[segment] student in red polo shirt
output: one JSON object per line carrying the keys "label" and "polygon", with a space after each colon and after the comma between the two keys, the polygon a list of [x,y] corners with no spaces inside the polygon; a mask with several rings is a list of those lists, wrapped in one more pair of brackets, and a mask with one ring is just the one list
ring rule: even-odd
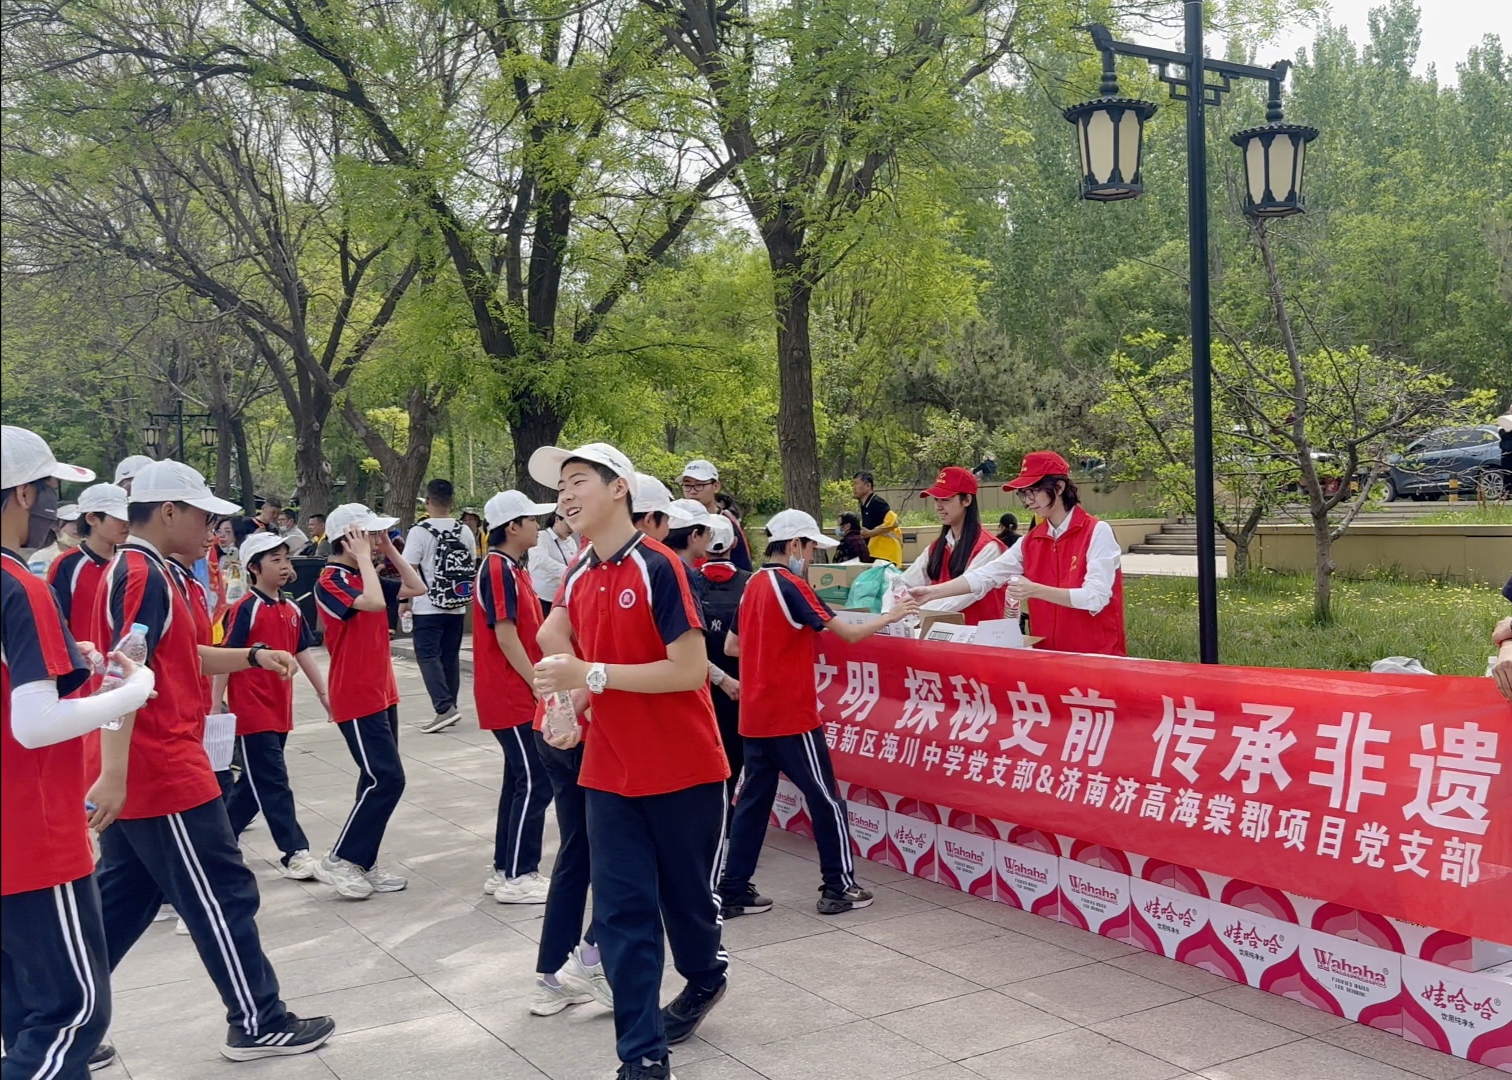
{"label": "student in red polo shirt", "polygon": [[1122,553],[1111,527],[1083,510],[1065,458],[1052,451],[1036,451],[1025,456],[1019,476],[1005,485],[1004,490],[1017,490],[1025,507],[1039,520],[1024,538],[993,561],[946,583],[912,589],[913,598],[926,603],[948,597],[970,595],[978,599],[1006,584],[1009,599],[1029,605],[1030,631],[1045,638],[1036,647],[1047,650],[1127,656],[1120,561]]}
{"label": "student in red polo shirt", "polygon": [[213,495],[196,469],[164,460],[147,465],[134,477],[129,504],[131,536],[112,561],[100,591],[101,623],[114,647],[139,623],[147,627],[148,664],[156,673],[157,696],[124,720],[120,730],[101,732],[102,770],[88,797],[95,806],[89,823],[100,832],[101,860],[98,876],[110,963],[113,969],[152,922],[166,897],[183,921],[225,1005],[229,1029],[221,1054],[232,1061],[309,1052],[324,1043],[336,1027],[329,1017],[302,1019],[290,1014],[279,996],[276,976],[261,946],[255,919],[259,898],[255,877],[243,862],[204,745],[206,698],[201,677],[261,667],[288,678],[295,666],[288,653],[264,648],[228,649],[208,645],[206,618],[202,623],[170,555],[190,564],[206,553],[214,514],[234,512],[237,506]]}
{"label": "student in red polo shirt", "polygon": [[[530,458],[530,473],[537,482],[559,491],[559,507],[574,529],[591,538],[591,545],[570,570],[539,638],[545,657],[534,669],[538,694],[587,688],[592,702],[579,781],[585,792],[596,926],[613,995],[620,1080],[668,1080],[668,1046],[686,1040],[727,990],[727,957],[720,943],[717,899],[712,892],[724,826],[726,764],[710,699],[700,614],[683,565],[669,549],[635,529],[630,516],[636,476],[627,458],[613,447],[596,442],[572,451],[541,447]],[[659,1009],[664,930],[686,987],[666,1009]]]}
{"label": "student in red polo shirt", "polygon": [[535,750],[531,725],[537,701],[533,688],[533,666],[542,656],[536,639],[543,617],[525,562],[538,537],[540,516],[554,511],[554,504],[536,504],[517,490],[495,494],[484,507],[489,549],[478,571],[474,593],[474,694],[480,729],[492,731],[501,747],[506,764],[498,808],[492,871],[482,888],[500,904],[545,904],[550,883],[539,872],[545,815],[553,790]]}
{"label": "student in red polo shirt", "polygon": [[84,1077],[90,1064],[103,1068],[115,1052],[102,1042],[111,1013],[109,967],[93,858],[85,826],[86,788],[82,736],[145,703],[153,687],[153,672],[124,661],[129,677],[121,687],[92,697],[59,700],[85,684],[91,673],[50,589],[28,569],[20,552],[45,545],[56,520],[57,480],[89,481],[89,470],[57,462],[43,439],[28,430],[6,425],[0,435],[0,625],[4,646],[0,659],[0,799],[0,947],[3,951],[4,1075],[20,1077]]}
{"label": "student in red polo shirt", "polygon": [[[227,797],[232,832],[239,836],[260,812],[281,852],[282,876],[295,880],[314,879],[316,862],[297,817],[284,756],[288,733],[294,728],[293,683],[268,672],[250,670],[216,678],[212,697],[217,709],[226,701],[236,721],[236,741],[242,757],[241,776]],[[238,553],[251,588],[227,613],[224,647],[241,649],[258,643],[292,654],[329,713],[326,676],[308,653],[315,640],[296,603],[280,591],[294,576],[286,537],[260,531],[245,538]]]}
{"label": "student in red polo shirt", "polygon": [[[961,578],[967,571],[987,565],[1004,552],[1004,545],[981,527],[977,500],[978,484],[976,475],[964,468],[952,466],[942,470],[932,487],[921,493],[932,500],[942,526],[940,535],[904,572],[904,581],[911,586],[927,586]],[[961,611],[967,625],[1005,618],[1006,604],[1003,589],[993,589],[980,599],[968,595],[935,600],[921,605],[922,610]]]}
{"label": "student in red polo shirt", "polygon": [[[360,772],[354,806],[330,852],[317,863],[316,877],[349,899],[366,899],[374,892],[397,892],[407,887],[407,880],[377,866],[377,857],[386,826],[402,795],[406,781],[398,749],[398,692],[391,658],[388,619],[389,602],[422,595],[427,589],[419,574],[399,553],[388,533],[398,519],[376,515],[364,505],[354,503],[337,507],[327,518],[328,536],[332,537],[332,557],[318,579],[315,592],[328,650],[330,711]],[[381,579],[372,557],[375,550],[399,573],[399,579]]]}
{"label": "student in red polo shirt", "polygon": [[780,772],[787,775],[803,793],[811,812],[823,880],[817,911],[829,915],[869,906],[874,898],[855,881],[844,803],[839,799],[827,746],[821,734],[816,696],[794,688],[809,686],[814,666],[813,634],[826,628],[852,644],[918,611],[911,600],[859,625],[840,621],[804,580],[818,547],[836,547],[808,513],[790,508],[774,516],[767,524],[766,564],[749,579],[725,645],[726,653],[740,657],[743,675],[739,729],[744,741],[743,776],[730,830],[730,846],[719,890],[725,918],[769,911],[773,902],[759,895],[751,880],[762,846]]}

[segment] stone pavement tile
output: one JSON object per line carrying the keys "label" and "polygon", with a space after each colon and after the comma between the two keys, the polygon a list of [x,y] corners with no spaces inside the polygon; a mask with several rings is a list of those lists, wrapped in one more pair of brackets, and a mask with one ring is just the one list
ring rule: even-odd
{"label": "stone pavement tile", "polygon": [[1107,962],[1111,965],[1175,987],[1192,994],[1208,994],[1234,986],[1233,982],[1204,970],[1154,953],[1142,952],[1134,955],[1110,958]]}
{"label": "stone pavement tile", "polygon": [[494,961],[447,967],[421,976],[426,983],[451,1002],[458,1010],[469,1010],[500,1001],[528,996],[533,990],[535,982],[534,961],[536,952],[532,949],[527,958],[506,966]]}
{"label": "stone pavement tile", "polygon": [[1416,1075],[1377,1060],[1313,1038],[1306,1038],[1207,1068],[1202,1074],[1210,1080],[1415,1080]]}
{"label": "stone pavement tile", "polygon": [[1142,955],[1144,951],[1133,946],[1003,904],[976,897],[965,897],[961,903],[951,906],[953,910],[1096,959],[1105,960],[1121,956]]}
{"label": "stone pavement tile", "polygon": [[827,973],[807,984],[807,988],[861,1016],[871,1017],[970,993],[982,989],[975,984],[909,957],[896,955],[891,959],[859,969],[842,969]]}
{"label": "stone pavement tile", "polygon": [[1202,998],[1187,999],[1097,1024],[1093,1030],[1188,1070],[1197,1070],[1304,1038],[1298,1033],[1245,1015]]}
{"label": "stone pavement tile", "polygon": [[449,1080],[539,1080],[543,1075],[538,1069],[465,1015],[452,1014],[418,1019],[402,1023],[337,1035],[318,1053],[331,1072],[343,1080],[429,1080],[442,1076]]}
{"label": "stone pavement tile", "polygon": [[176,920],[167,920],[150,926],[122,959],[111,978],[112,988],[117,993],[138,988],[156,986],[189,980],[209,980],[201,960],[190,939],[175,935]]}
{"label": "stone pavement tile", "polygon": [[418,918],[367,931],[369,937],[413,973],[422,975],[448,968],[487,962],[533,968],[536,944],[507,926],[468,906],[462,913],[447,913],[435,919]]}
{"label": "stone pavement tile", "polygon": [[[216,1055],[214,1059],[184,1062],[157,1062],[139,1066],[131,1075],[133,1080],[218,1080],[223,1077],[234,1077],[238,1080],[331,1080],[336,1076],[320,1057],[320,1050],[310,1054],[245,1062],[230,1062]],[[90,1074],[91,1080],[109,1080],[115,1074],[108,1072]]]}
{"label": "stone pavement tile", "polygon": [[862,1020],[842,1026],[762,1044],[739,1053],[738,1058],[761,1075],[779,1080],[889,1080],[919,1072],[928,1067],[945,1063],[944,1058],[871,1022]]}
{"label": "stone pavement tile", "polygon": [[1230,983],[1226,988],[1206,995],[1207,999],[1248,1015],[1308,1035],[1312,1035],[1338,1027],[1352,1024],[1347,1019],[1255,988]]}
{"label": "stone pavement tile", "polygon": [[808,912],[778,903],[768,912],[757,915],[746,915],[724,920],[722,942],[727,950],[740,951],[780,942],[812,937],[835,932],[838,928],[833,920],[826,920],[810,907]]}
{"label": "stone pavement tile", "polygon": [[306,996],[403,978],[411,974],[403,965],[370,943],[360,949],[348,950],[339,955],[316,956],[290,962],[276,962],[275,968],[282,993],[288,996]]}
{"label": "stone pavement tile", "polygon": [[1089,1025],[1173,1002],[1190,996],[1179,990],[1104,963],[1069,969],[1002,986],[1001,991],[1041,1009],[1079,1024]]}
{"label": "stone pavement tile", "polygon": [[[786,982],[772,975],[751,969],[732,974],[729,993],[699,1028],[698,1038],[718,1050],[735,1056],[749,1063],[747,1050],[760,1044],[831,1029],[856,1021],[858,1015],[801,986]],[[675,983],[663,990],[673,990]]]}
{"label": "stone pavement tile", "polygon": [[[891,886],[872,882],[866,879],[864,875],[857,875],[863,886],[873,893],[874,903],[869,907],[822,918],[842,929],[852,929],[863,924],[888,920],[903,915],[939,910],[938,906],[928,901],[897,890]],[[806,907],[819,899],[816,887],[804,903]]]}
{"label": "stone pavement tile", "polygon": [[329,1015],[336,1020],[338,1032],[350,1032],[454,1012],[454,1006],[420,979],[409,977],[306,996],[285,998],[290,1011],[302,1017]]}
{"label": "stone pavement tile", "polygon": [[684,1065],[678,1063],[674,1055],[673,1064],[677,1080],[766,1080],[761,1075],[732,1057],[721,1055],[720,1056]]}
{"label": "stone pavement tile", "polygon": [[1355,1023],[1348,1024],[1317,1034],[1319,1040],[1434,1080],[1456,1080],[1479,1071],[1482,1067],[1476,1064],[1406,1040],[1388,1032]]}
{"label": "stone pavement tile", "polygon": [[[989,1080],[1173,1080],[1186,1071],[1167,1062],[1085,1029],[1076,1029],[965,1060],[962,1064],[976,1074]],[[1297,1073],[1286,1080],[1313,1080]]]}
{"label": "stone pavement tile", "polygon": [[[919,880],[905,871],[883,863],[857,857],[854,861],[854,872],[857,877],[869,882],[884,884]],[[817,858],[812,853],[810,857]]]}
{"label": "stone pavement tile", "polygon": [[948,1059],[957,1061],[1071,1029],[1075,1025],[992,990],[983,991],[875,1017],[872,1021]]}
{"label": "stone pavement tile", "polygon": [[900,915],[894,918],[872,922],[852,929],[852,933],[911,956],[953,946],[985,941],[1001,935],[1003,929],[948,908],[933,908],[927,911]]}
{"label": "stone pavement tile", "polygon": [[941,907],[952,907],[964,896],[962,892],[949,886],[917,877],[909,876],[889,883],[892,888],[927,900]]}
{"label": "stone pavement tile", "polygon": [[467,1009],[467,1015],[553,1080],[569,1080],[602,1074],[612,1075],[618,1066],[612,1012],[595,1003],[572,1006],[553,1016],[539,1017],[529,1014],[530,994],[526,994],[492,1002]]}
{"label": "stone pavement tile", "polygon": [[981,985],[995,987],[1055,972],[1098,963],[1090,957],[1010,931],[1004,931],[1000,936],[989,939],[918,954],[917,959]]}
{"label": "stone pavement tile", "polygon": [[799,985],[838,968],[855,968],[896,958],[898,954],[891,949],[849,933],[833,933],[789,940],[739,951],[735,955],[742,961],[785,980]]}
{"label": "stone pavement tile", "polygon": [[947,1064],[933,1067],[918,1073],[910,1074],[901,1080],[980,1080],[979,1074],[972,1072],[960,1064],[952,1062]]}

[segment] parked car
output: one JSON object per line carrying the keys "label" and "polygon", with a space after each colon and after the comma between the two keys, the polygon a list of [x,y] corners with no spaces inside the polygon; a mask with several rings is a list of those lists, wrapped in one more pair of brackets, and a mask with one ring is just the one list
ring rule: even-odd
{"label": "parked car", "polygon": [[1459,493],[1474,497],[1478,488],[1484,489],[1487,498],[1500,498],[1504,479],[1500,472],[1500,454],[1497,428],[1491,425],[1477,426],[1439,429],[1412,443],[1403,454],[1389,457],[1385,482],[1385,501],[1389,502],[1404,496],[1415,500],[1434,499],[1449,492],[1451,479],[1457,479]]}

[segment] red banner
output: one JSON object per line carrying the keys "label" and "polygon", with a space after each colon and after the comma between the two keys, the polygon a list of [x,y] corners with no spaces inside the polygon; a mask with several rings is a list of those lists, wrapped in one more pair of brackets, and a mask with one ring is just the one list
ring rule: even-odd
{"label": "red banner", "polygon": [[1512,745],[1512,708],[1486,679],[1208,666],[975,647],[877,637],[853,647],[826,633],[816,641],[816,678],[825,733],[837,777],[860,785],[1449,931],[1512,945],[1512,782],[1502,758]]}

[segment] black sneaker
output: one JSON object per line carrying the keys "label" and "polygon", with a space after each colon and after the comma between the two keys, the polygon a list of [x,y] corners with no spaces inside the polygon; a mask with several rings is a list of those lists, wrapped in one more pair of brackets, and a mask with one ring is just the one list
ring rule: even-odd
{"label": "black sneaker", "polygon": [[819,914],[833,915],[867,907],[873,903],[873,897],[870,892],[857,886],[852,886],[842,893],[838,893],[821,886],[821,895],[816,905]]}
{"label": "black sneaker", "polygon": [[107,1042],[101,1042],[87,1060],[88,1071],[93,1072],[107,1068],[116,1061],[117,1053],[113,1045]]}
{"label": "black sneaker", "polygon": [[222,1056],[232,1061],[246,1061],[269,1057],[297,1055],[318,1049],[334,1032],[336,1025],[330,1016],[302,1019],[290,1013],[284,1025],[278,1029],[251,1036],[236,1027],[229,1028],[226,1044],[221,1049]]}
{"label": "black sneaker", "polygon": [[670,1069],[670,1058],[662,1061],[646,1065],[638,1063],[622,1063],[617,1074],[617,1080],[676,1080]]}
{"label": "black sneaker", "polygon": [[668,1045],[677,1045],[691,1038],[706,1016],[722,998],[728,989],[728,976],[715,988],[707,990],[689,983],[675,999],[661,1010]]}
{"label": "black sneaker", "polygon": [[721,913],[723,918],[728,919],[748,914],[767,913],[773,906],[773,901],[760,895],[754,885],[747,885],[743,891],[731,895],[727,894],[721,888],[722,904]]}

